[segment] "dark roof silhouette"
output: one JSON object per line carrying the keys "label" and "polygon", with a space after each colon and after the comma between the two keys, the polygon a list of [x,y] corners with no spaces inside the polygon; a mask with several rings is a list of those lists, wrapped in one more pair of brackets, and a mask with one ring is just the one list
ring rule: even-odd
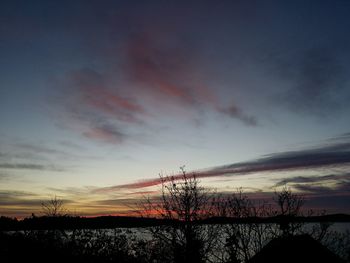
{"label": "dark roof silhouette", "polygon": [[308,235],[300,235],[296,236],[290,236],[282,237],[274,239],[267,244],[262,250],[252,257],[249,263],[261,263],[265,262],[272,263],[278,262],[289,263],[308,263],[312,262],[319,263],[345,263],[340,258],[320,243]]}

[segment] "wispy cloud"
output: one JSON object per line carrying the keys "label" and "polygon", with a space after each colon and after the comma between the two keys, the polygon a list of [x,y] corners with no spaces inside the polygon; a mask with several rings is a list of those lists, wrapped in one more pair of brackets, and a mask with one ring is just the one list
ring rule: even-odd
{"label": "wispy cloud", "polygon": [[34,171],[61,172],[65,172],[75,170],[79,165],[79,161],[84,160],[93,160],[99,158],[99,157],[87,152],[86,149],[73,145],[75,147],[64,145],[60,142],[49,141],[45,140],[31,140],[20,138],[10,138],[5,142],[1,143],[1,147],[3,151],[0,157],[0,172],[9,175],[5,178],[11,178],[11,180],[16,180],[23,177],[28,173],[23,171],[27,170],[31,174],[30,170]]}
{"label": "wispy cloud", "polygon": [[[38,194],[31,192],[11,190],[0,190],[0,214],[7,216],[26,217],[34,213],[42,213],[42,203],[48,201],[47,198],[43,197]],[[75,203],[72,200],[66,199],[61,199],[65,205],[70,205],[68,204]]]}
{"label": "wispy cloud", "polygon": [[[229,176],[247,174],[261,172],[266,172],[303,170],[313,168],[322,168],[331,166],[332,167],[350,164],[350,137],[342,137],[342,142],[324,145],[315,148],[284,152],[271,154],[255,160],[247,162],[243,162],[205,170],[192,172],[199,178]],[[161,183],[160,178],[154,178],[149,180],[145,180],[133,183],[123,185],[119,185],[100,189],[100,191],[112,191],[123,188],[130,189],[137,189],[157,185]],[[181,174],[172,176],[176,179],[181,179]],[[304,178],[294,180],[310,180]]]}
{"label": "wispy cloud", "polygon": [[76,95],[78,100],[84,105],[90,108],[94,108],[98,111],[109,115],[114,119],[126,122],[136,122],[139,120],[135,115],[144,113],[144,108],[131,98],[126,96],[125,94],[121,95],[120,87],[112,87],[108,80],[110,78],[92,69],[83,69],[75,71],[69,73],[68,78],[73,89],[78,91]]}
{"label": "wispy cloud", "polygon": [[58,142],[60,146],[62,146],[69,149],[70,150],[77,150],[82,151],[87,149],[81,145],[71,141],[67,140],[62,140]]}
{"label": "wispy cloud", "polygon": [[343,176],[339,176],[338,179],[335,176],[329,177],[333,179],[329,179],[326,181],[332,182],[333,180],[333,183],[329,183],[327,184],[321,183],[323,178],[322,177],[320,181],[315,180],[314,182],[310,183],[297,183],[292,186],[294,187],[305,192],[309,192],[315,195],[316,194],[320,196],[335,195],[346,195],[350,197],[350,173],[345,173],[347,174],[343,174]]}
{"label": "wispy cloud", "polygon": [[60,164],[52,164],[59,158],[63,159],[73,158],[74,154],[71,154],[62,150],[47,146],[42,142],[33,143],[31,142],[25,142],[21,140],[17,140],[20,142],[13,143],[9,142],[1,145],[5,151],[1,154],[0,159],[0,170],[31,170],[54,171],[58,172],[64,171],[68,168]]}
{"label": "wispy cloud", "polygon": [[46,154],[63,155],[67,155],[68,153],[64,151],[55,148],[44,146],[46,145],[40,144],[36,144],[25,142],[26,143],[22,142],[13,144],[16,148],[20,149],[22,152],[25,151],[32,153],[39,154]]}
{"label": "wispy cloud", "polygon": [[112,208],[118,206],[129,206],[129,208],[136,205],[138,200],[133,198],[119,198],[117,199],[109,199],[99,200],[94,202],[95,205],[111,207]]}
{"label": "wispy cloud", "polygon": [[[119,185],[108,187],[104,187],[97,189],[93,190],[97,193],[103,193],[114,192],[121,189],[136,189],[148,187],[158,185],[162,182],[160,178],[153,178],[155,179],[143,180],[128,184]],[[180,177],[176,175],[175,178]]]}
{"label": "wispy cloud", "polygon": [[236,118],[240,120],[244,123],[249,126],[256,126],[258,123],[257,118],[253,116],[248,115],[235,105],[232,105],[232,106],[225,108],[220,109],[218,110],[225,114],[226,114],[232,118]]}
{"label": "wispy cloud", "polygon": [[228,106],[223,106],[213,87],[208,87],[203,80],[199,69],[200,67],[196,62],[196,49],[183,39],[173,39],[168,36],[154,32],[147,31],[135,36],[130,37],[126,44],[126,58],[125,65],[123,69],[131,82],[137,84],[139,93],[150,93],[156,100],[161,107],[163,101],[183,107],[197,108],[201,109],[212,110],[222,113],[234,119],[240,120],[247,125],[254,126],[257,122],[256,118],[248,115],[236,104]]}
{"label": "wispy cloud", "polygon": [[[154,32],[146,32],[129,38],[125,45],[127,57],[126,58],[124,70],[132,82],[136,83],[146,90],[159,98],[167,99],[170,101],[191,105],[197,104],[204,97],[200,92],[198,83],[196,84],[189,76],[196,72],[191,64],[191,58],[193,58],[192,49],[188,47],[184,47],[178,39],[173,39],[176,44],[172,44],[164,39],[164,35],[160,35]],[[208,96],[206,100],[216,100]]]}
{"label": "wispy cloud", "polygon": [[313,184],[318,183],[316,184],[327,182],[336,181],[349,180],[350,178],[350,174],[348,173],[344,173],[342,174],[334,174],[319,176],[298,176],[289,178],[285,178],[281,180],[278,181],[275,186],[281,186],[289,184],[294,184],[292,185],[299,184]]}
{"label": "wispy cloud", "polygon": [[124,140],[127,136],[126,134],[118,130],[118,128],[108,123],[103,124],[95,123],[95,125],[88,130],[83,132],[83,135],[88,138],[94,139],[107,142],[107,143],[111,143],[118,144],[124,141]]}
{"label": "wispy cloud", "polygon": [[46,189],[51,192],[56,194],[57,193],[60,195],[71,196],[76,198],[80,196],[84,196],[89,195],[93,192],[96,187],[74,187],[60,188],[56,188],[50,187]]}
{"label": "wispy cloud", "polygon": [[293,188],[303,192],[305,197],[307,200],[306,204],[310,207],[314,207],[325,210],[329,213],[343,211],[349,212],[350,194],[350,179],[349,177],[345,180],[340,180],[335,184],[303,184],[299,184],[293,185]]}
{"label": "wispy cloud", "polygon": [[325,209],[329,212],[349,211],[350,191],[350,174],[347,172],[341,172],[337,174],[329,174],[321,176],[299,176],[288,178],[283,179],[279,181],[276,185],[276,187],[286,185],[302,193],[307,200],[307,205],[312,208]]}
{"label": "wispy cloud", "polygon": [[111,65],[103,69],[85,68],[70,71],[54,81],[55,89],[61,91],[54,95],[52,100],[59,104],[59,112],[65,112],[64,120],[70,122],[67,126],[79,132],[85,137],[105,142],[119,144],[132,139],[132,130],[136,130],[140,133],[147,133],[151,128],[146,125],[150,122],[154,125],[154,120],[176,116],[176,112],[181,112],[181,118],[185,117],[193,121],[194,126],[199,117],[205,112],[214,112],[240,122],[245,125],[254,126],[258,123],[256,118],[247,114],[238,102],[226,106],[214,87],[208,87],[196,56],[196,49],[185,39],[152,29],[148,29],[134,34],[129,33],[122,37],[119,44],[119,49],[111,51]]}
{"label": "wispy cloud", "polygon": [[[127,92],[122,92],[122,89],[114,84],[110,77],[95,70],[86,68],[79,70],[71,71],[66,75],[61,83],[59,83],[62,94],[55,96],[55,101],[66,115],[64,124],[70,128],[77,131],[87,138],[112,144],[118,144],[122,143],[131,136],[127,131],[130,126],[143,124],[141,116],[145,114],[145,110],[137,101],[134,96],[128,95]],[[71,95],[69,100],[65,100],[65,94],[68,89]]]}
{"label": "wispy cloud", "polygon": [[17,169],[28,170],[35,170],[54,171],[63,171],[63,169],[61,168],[59,168],[53,165],[40,164],[26,163],[0,163],[0,169],[14,169],[19,170]]}
{"label": "wispy cloud", "polygon": [[34,205],[38,205],[42,204],[37,201],[33,200],[34,199],[38,197],[38,195],[34,193],[21,191],[11,190],[13,191],[7,190],[0,190],[0,205],[4,206],[10,205],[8,206],[15,205],[23,205],[25,206],[26,204],[31,206]]}
{"label": "wispy cloud", "polygon": [[12,177],[8,174],[6,173],[3,173],[1,170],[0,175],[0,181],[3,181],[8,179]]}

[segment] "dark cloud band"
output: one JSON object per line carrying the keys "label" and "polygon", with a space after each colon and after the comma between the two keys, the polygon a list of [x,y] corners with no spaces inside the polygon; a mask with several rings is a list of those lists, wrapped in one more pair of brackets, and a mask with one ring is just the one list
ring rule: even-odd
{"label": "dark cloud band", "polygon": [[[256,160],[228,165],[220,167],[194,172],[195,175],[199,178],[217,177],[224,176],[228,176],[260,172],[269,172],[289,170],[299,170],[332,166],[345,165],[350,164],[350,139],[347,135],[341,137],[342,142],[335,143],[310,149],[296,151],[292,151],[272,154]],[[162,181],[158,178],[146,180],[139,182],[123,185],[119,185],[103,189],[106,191],[111,191],[122,188],[126,188],[130,189],[147,187],[160,184]],[[175,175],[174,177],[180,179],[182,175]],[[299,178],[294,180],[304,180]]]}

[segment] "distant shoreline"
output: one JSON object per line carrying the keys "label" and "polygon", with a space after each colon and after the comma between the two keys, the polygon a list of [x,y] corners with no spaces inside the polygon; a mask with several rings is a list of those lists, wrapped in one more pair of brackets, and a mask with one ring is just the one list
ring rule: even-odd
{"label": "distant shoreline", "polygon": [[[34,217],[26,218],[22,220],[18,220],[5,217],[0,217],[0,231],[33,230],[52,230],[56,229],[61,230],[88,229],[100,229],[148,227],[165,225],[182,224],[184,223],[180,221],[151,218],[121,216],[110,216],[88,217],[66,216],[48,217],[45,216],[41,217]],[[319,223],[350,223],[350,214],[330,214],[330,215],[299,217],[283,217],[279,216],[262,218],[258,217],[240,218],[214,217],[202,220],[193,221],[193,224],[256,224],[273,223],[278,224],[282,222]]]}

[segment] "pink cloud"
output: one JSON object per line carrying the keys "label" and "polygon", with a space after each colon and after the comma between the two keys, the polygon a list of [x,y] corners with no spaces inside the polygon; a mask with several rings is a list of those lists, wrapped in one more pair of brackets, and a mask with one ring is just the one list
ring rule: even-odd
{"label": "pink cloud", "polygon": [[114,87],[108,76],[91,69],[82,69],[67,73],[62,85],[64,94],[58,98],[58,102],[63,106],[62,110],[65,114],[63,119],[65,127],[72,129],[80,133],[87,138],[108,143],[117,144],[124,143],[129,136],[127,128],[131,125],[138,125],[142,124],[142,117],[147,114],[146,110],[139,104],[135,97],[125,94],[121,94],[121,91]]}
{"label": "pink cloud", "polygon": [[107,77],[95,71],[86,69],[86,70],[77,71],[70,73],[70,79],[73,84],[78,90],[77,97],[84,106],[89,108],[91,107],[99,112],[110,115],[108,116],[125,122],[138,122],[136,115],[145,113],[143,107],[136,102],[135,99],[128,98],[119,94],[115,88],[114,89],[107,86]]}
{"label": "pink cloud", "polygon": [[240,120],[246,125],[255,126],[258,121],[253,117],[248,115],[240,108],[235,104],[228,107],[224,106],[216,92],[208,87],[203,80],[204,75],[199,72],[201,67],[196,57],[194,48],[184,45],[181,41],[177,40],[169,41],[165,35],[152,32],[147,32],[137,37],[129,38],[125,45],[125,64],[123,68],[131,83],[135,83],[139,87],[138,92],[142,92],[151,93],[153,97],[158,102],[165,100],[169,103],[177,104],[182,107],[203,108],[216,111],[232,118]]}
{"label": "pink cloud", "polygon": [[109,143],[118,144],[122,142],[125,136],[124,134],[118,131],[113,128],[103,127],[93,127],[88,130],[89,131],[83,132],[84,136],[88,138],[104,141]]}
{"label": "pink cloud", "polygon": [[[84,137],[107,142],[119,143],[124,141],[131,130],[134,126],[146,128],[147,119],[161,115],[173,114],[188,118],[195,123],[198,119],[198,115],[204,111],[215,111],[241,121],[247,125],[256,125],[256,120],[252,117],[248,116],[236,104],[226,108],[215,91],[206,85],[195,55],[195,49],[176,39],[170,39],[168,35],[148,31],[135,37],[125,38],[125,45],[117,60],[114,61],[115,65],[101,73],[96,70],[86,68],[69,72],[63,82],[64,87],[61,102],[64,101],[64,110],[73,120],[75,128],[79,130]],[[109,55],[113,58],[115,50]],[[124,76],[121,80],[118,76],[120,75]],[[118,72],[114,76],[114,70]]]}
{"label": "pink cloud", "polygon": [[126,44],[126,61],[124,69],[131,81],[140,84],[149,92],[154,93],[157,97],[161,96],[170,99],[177,99],[186,103],[193,103],[195,98],[192,92],[194,88],[188,80],[188,76],[193,71],[189,64],[188,58],[183,57],[187,50],[178,48],[170,47],[163,43],[160,35],[151,34],[149,32],[134,38],[129,38]]}

